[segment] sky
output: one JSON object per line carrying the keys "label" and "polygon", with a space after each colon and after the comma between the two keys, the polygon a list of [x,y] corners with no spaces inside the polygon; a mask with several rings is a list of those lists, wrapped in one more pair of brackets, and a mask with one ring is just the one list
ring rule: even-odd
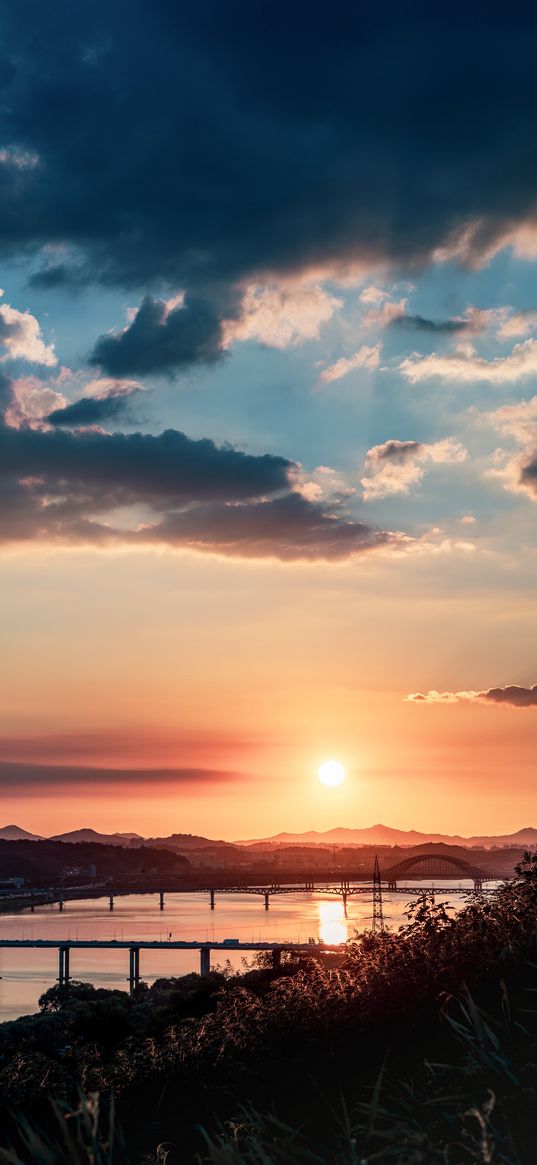
{"label": "sky", "polygon": [[[398,5],[330,4],[201,0],[195,6],[152,0],[77,5],[23,0],[0,15],[0,521],[1,559],[0,781],[2,820],[46,835],[83,826],[156,835],[184,832],[234,839],[379,822],[419,830],[499,834],[537,823],[536,505],[537,501],[537,87],[533,59],[537,17],[515,5],[508,16],[480,3],[412,13]],[[348,779],[336,790],[320,786],[315,772],[327,757],[344,763]]]}

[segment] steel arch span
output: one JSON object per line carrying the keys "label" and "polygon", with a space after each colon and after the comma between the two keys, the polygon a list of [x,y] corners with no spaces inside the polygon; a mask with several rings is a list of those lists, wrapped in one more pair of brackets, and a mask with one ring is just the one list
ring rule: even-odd
{"label": "steel arch span", "polygon": [[472,880],[476,888],[480,888],[485,881],[492,880],[488,873],[460,858],[438,854],[420,855],[404,860],[381,872],[382,881],[387,882],[389,886],[394,886],[401,878],[452,877],[454,872],[458,873],[460,878]]}

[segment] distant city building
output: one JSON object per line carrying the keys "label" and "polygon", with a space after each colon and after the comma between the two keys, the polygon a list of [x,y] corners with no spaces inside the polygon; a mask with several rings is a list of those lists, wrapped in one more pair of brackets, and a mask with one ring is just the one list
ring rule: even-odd
{"label": "distant city building", "polygon": [[76,866],[64,867],[61,876],[64,878],[73,878],[88,877],[92,879],[96,877],[96,865],[91,863],[88,867]]}

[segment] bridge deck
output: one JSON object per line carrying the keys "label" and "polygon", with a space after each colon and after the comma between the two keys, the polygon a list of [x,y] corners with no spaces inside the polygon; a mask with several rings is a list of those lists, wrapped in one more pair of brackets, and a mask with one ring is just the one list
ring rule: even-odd
{"label": "bridge deck", "polygon": [[70,953],[77,950],[126,950],[129,955],[129,967],[128,980],[130,993],[135,992],[141,984],[140,955],[141,950],[200,951],[200,975],[208,975],[211,969],[211,952],[264,952],[271,953],[274,967],[279,967],[282,952],[301,953],[335,953],[344,954],[345,944],[254,942],[179,940],[108,940],[32,939],[0,939],[0,950],[23,949],[52,949],[58,951],[58,984],[67,988],[72,978],[70,967]]}
{"label": "bridge deck", "polygon": [[[10,891],[0,893],[0,904],[22,907],[44,905],[51,903],[104,898],[112,899],[134,895],[144,896],[180,894],[204,894],[210,896],[212,903],[216,895],[246,895],[262,897],[266,899],[280,895],[317,893],[348,898],[354,896],[370,896],[373,892],[373,883],[332,882],[278,885],[210,885],[187,887],[175,884],[168,884],[157,886],[145,886],[106,885],[87,887],[73,887]],[[427,885],[418,884],[394,885],[382,884],[384,893],[412,897],[428,894],[468,895],[473,892],[474,887],[467,885],[446,885],[441,879]],[[494,887],[479,886],[480,893],[492,895],[496,892]]]}
{"label": "bridge deck", "polygon": [[238,951],[297,951],[312,952],[333,951],[341,952],[345,944],[270,942],[239,942],[188,940],[74,940],[73,939],[0,939],[0,949],[23,948],[54,949],[100,949],[121,950],[142,949],[171,950],[220,950],[229,952]]}

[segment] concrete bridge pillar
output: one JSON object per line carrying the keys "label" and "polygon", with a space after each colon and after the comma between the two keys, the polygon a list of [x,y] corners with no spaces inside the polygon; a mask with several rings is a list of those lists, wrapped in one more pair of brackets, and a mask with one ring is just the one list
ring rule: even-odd
{"label": "concrete bridge pillar", "polygon": [[109,894],[109,910],[112,911],[114,910],[114,899],[113,894]]}
{"label": "concrete bridge pillar", "polygon": [[64,900],[63,893],[60,893],[58,901],[59,911],[59,912],[63,912],[64,908]]}
{"label": "concrete bridge pillar", "polygon": [[210,964],[210,960],[211,952],[209,947],[202,947],[200,950],[200,975],[204,976],[209,974],[211,969]]}
{"label": "concrete bridge pillar", "polygon": [[265,910],[269,910],[269,892],[265,891],[267,892],[264,892],[264,906]]}
{"label": "concrete bridge pillar", "polygon": [[215,893],[214,889],[210,889],[210,909],[213,910],[215,909]]}
{"label": "concrete bridge pillar", "polygon": [[136,991],[139,986],[140,980],[140,952],[138,947],[133,946],[129,948],[129,991],[131,995]]}
{"label": "concrete bridge pillar", "polygon": [[344,890],[342,893],[342,898],[344,910],[344,914],[346,918],[347,916],[347,891]]}
{"label": "concrete bridge pillar", "polygon": [[35,901],[33,895],[30,902],[30,912],[33,913],[35,912]]}
{"label": "concrete bridge pillar", "polygon": [[162,912],[164,908],[164,891],[161,890],[159,894],[159,907]]}
{"label": "concrete bridge pillar", "polygon": [[60,986],[67,986],[69,982],[70,976],[69,960],[70,952],[69,948],[64,946],[59,946],[59,966],[58,981]]}

